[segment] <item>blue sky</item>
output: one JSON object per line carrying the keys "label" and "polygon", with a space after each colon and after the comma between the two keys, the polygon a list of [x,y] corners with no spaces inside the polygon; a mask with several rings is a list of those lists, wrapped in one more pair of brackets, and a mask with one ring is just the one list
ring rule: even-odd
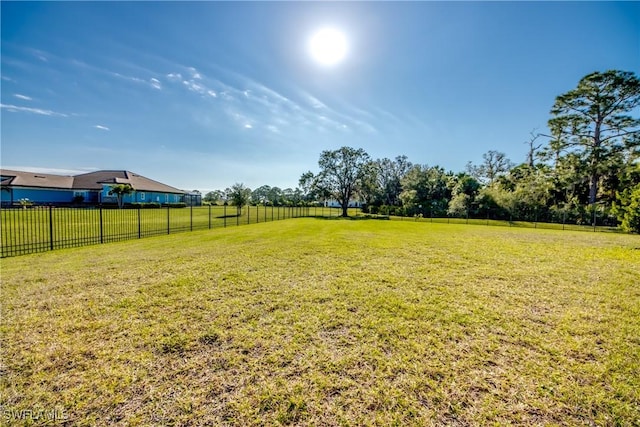
{"label": "blue sky", "polygon": [[[203,190],[222,189],[240,181],[253,189],[264,184],[294,189],[302,172],[316,170],[320,151],[347,146],[365,149],[373,158],[407,155],[413,163],[438,165],[455,172],[463,171],[468,160],[479,164],[485,151],[500,150],[516,163],[524,161],[530,131],[544,131],[555,96],[574,88],[581,77],[591,72],[613,69],[640,71],[640,2],[445,2],[230,2],[1,2],[1,165],[5,168],[78,172],[99,169],[127,169],[179,188]],[[349,44],[345,60],[331,67],[320,65],[309,55],[308,40],[315,31],[326,26],[342,30]]]}

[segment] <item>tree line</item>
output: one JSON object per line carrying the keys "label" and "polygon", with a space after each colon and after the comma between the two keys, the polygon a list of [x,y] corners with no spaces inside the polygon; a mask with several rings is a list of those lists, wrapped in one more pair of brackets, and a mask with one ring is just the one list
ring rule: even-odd
{"label": "tree line", "polygon": [[281,205],[320,202],[331,198],[339,203],[345,217],[349,202],[356,199],[362,203],[364,212],[396,215],[449,216],[464,216],[556,222],[595,223],[597,217],[601,223],[620,226],[627,231],[640,232],[640,81],[633,72],[611,70],[604,72],[594,72],[582,78],[576,88],[556,97],[548,124],[549,134],[531,132],[527,145],[527,156],[521,164],[513,163],[504,153],[494,150],[486,151],[480,164],[468,163],[464,171],[455,173],[438,166],[414,164],[403,154],[394,158],[372,159],[364,150],[348,147],[323,151],[320,155],[317,174],[309,171],[302,174],[296,189],[281,190],[276,187],[263,186],[253,191],[238,183],[224,191],[206,193],[204,201],[224,200],[240,207],[248,203]]}

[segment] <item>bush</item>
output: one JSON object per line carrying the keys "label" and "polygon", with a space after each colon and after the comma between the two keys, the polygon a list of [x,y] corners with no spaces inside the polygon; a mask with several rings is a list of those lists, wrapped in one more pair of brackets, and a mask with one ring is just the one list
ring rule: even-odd
{"label": "bush", "polygon": [[621,227],[624,231],[631,232],[640,233],[640,184],[637,184],[635,187],[626,189],[618,194],[612,210],[612,213],[616,215],[621,223]]}
{"label": "bush", "polygon": [[162,206],[173,208],[186,208],[187,206],[187,204],[183,202],[179,202],[181,203],[166,203]]}
{"label": "bush", "polygon": [[406,208],[402,206],[384,205],[383,205],[378,208],[378,213],[382,215],[399,216],[407,216],[408,212]]}

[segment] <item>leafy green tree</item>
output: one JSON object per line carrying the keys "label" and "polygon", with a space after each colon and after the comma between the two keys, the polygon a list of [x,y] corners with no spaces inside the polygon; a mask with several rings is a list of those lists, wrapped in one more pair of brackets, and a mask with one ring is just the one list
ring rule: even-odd
{"label": "leafy green tree", "polygon": [[117,184],[111,186],[108,194],[111,195],[115,195],[117,199],[117,204],[120,209],[124,206],[124,196],[133,193],[134,189],[130,184]]}
{"label": "leafy green tree", "polygon": [[342,217],[348,216],[348,210],[349,202],[359,191],[364,171],[364,167],[369,161],[369,155],[362,149],[356,149],[349,147],[343,147],[336,150],[326,150],[322,152],[318,163],[320,170],[318,174],[314,175],[309,172],[302,175],[304,179],[311,182],[310,187],[315,189],[319,194],[327,194],[337,200],[342,209]]}
{"label": "leafy green tree", "polygon": [[294,189],[290,188],[285,188],[287,189],[282,190],[282,200],[285,205],[292,206],[299,206],[303,199],[303,191],[299,188]]}
{"label": "leafy green tree", "polygon": [[480,190],[476,200],[478,203],[480,213],[487,216],[491,215],[498,218],[507,218],[510,220],[518,214],[518,201],[516,197],[515,192],[504,188],[500,185],[491,185],[493,186],[484,187]]}
{"label": "leafy green tree", "polygon": [[398,156],[393,160],[386,158],[377,161],[379,168],[378,182],[382,193],[383,203],[387,205],[398,205],[400,202],[400,194],[403,192],[402,181],[413,165],[408,160],[407,156]]}
{"label": "leafy green tree", "polygon": [[589,182],[589,193],[588,202],[593,205],[597,198],[599,182],[608,167],[607,161],[614,153],[634,150],[640,143],[640,119],[630,115],[640,104],[640,80],[631,72],[611,70],[603,73],[595,72],[583,77],[576,88],[557,97],[551,111],[552,117],[548,123],[552,138],[550,145],[557,159],[562,152],[575,151],[586,162]]}
{"label": "leafy green tree", "polygon": [[264,204],[272,201],[270,195],[271,197],[271,187],[268,185],[264,185],[252,191],[251,198],[251,202],[254,204]]}
{"label": "leafy green tree", "polygon": [[224,192],[219,190],[215,190],[213,191],[207,192],[203,198],[203,201],[216,204],[221,200],[224,199]]}
{"label": "leafy green tree", "polygon": [[402,180],[403,191],[400,196],[404,206],[415,213],[424,213],[429,212],[435,215],[440,215],[446,212],[451,197],[451,193],[448,184],[452,175],[445,173],[444,169],[440,167],[430,167],[426,165],[413,165]]}
{"label": "leafy green tree", "polygon": [[531,168],[527,165],[523,169],[524,172],[518,180],[514,192],[514,196],[517,201],[517,206],[520,210],[520,215],[532,219],[537,220],[545,215],[551,199],[551,192],[553,185],[550,175],[550,171],[548,166],[540,165],[540,167]]}
{"label": "leafy green tree", "polygon": [[363,165],[361,181],[360,180],[359,194],[366,210],[369,206],[379,202],[382,197],[382,189],[379,183],[380,167],[377,159],[376,161],[370,161]]}
{"label": "leafy green tree", "polygon": [[313,197],[314,190],[313,187],[313,182],[314,176],[312,172],[309,171],[302,174],[299,180],[298,185],[302,190],[304,194],[310,197]]}
{"label": "leafy green tree", "polygon": [[449,202],[447,211],[448,215],[452,216],[456,216],[460,217],[468,214],[471,204],[472,200],[470,196],[464,193],[460,193],[453,196]]}
{"label": "leafy green tree", "polygon": [[621,224],[621,228],[626,231],[631,232],[640,233],[640,184],[638,184],[634,187],[628,188],[618,193],[616,203],[615,201],[611,212],[616,215]]}
{"label": "leafy green tree", "polygon": [[246,187],[241,183],[236,183],[230,188],[228,193],[228,197],[232,205],[236,206],[237,210],[237,214],[240,216],[242,213],[242,207],[248,204],[250,200],[251,196],[251,189]]}
{"label": "leafy green tree", "polygon": [[482,185],[473,177],[465,173],[461,173],[449,180],[449,185],[451,189],[452,198],[449,202],[447,213],[453,216],[460,216],[467,215],[478,192]]}
{"label": "leafy green tree", "polygon": [[365,204],[375,206],[379,206],[383,204],[391,206],[401,204],[400,195],[402,191],[402,180],[412,165],[406,156],[398,156],[393,160],[388,158],[378,159],[366,163],[363,168],[363,172],[360,187],[360,196]]}

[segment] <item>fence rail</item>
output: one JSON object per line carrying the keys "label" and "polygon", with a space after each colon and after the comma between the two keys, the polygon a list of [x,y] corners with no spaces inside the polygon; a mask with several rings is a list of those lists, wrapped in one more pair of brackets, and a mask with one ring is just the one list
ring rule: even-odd
{"label": "fence rail", "polygon": [[340,210],[331,208],[292,206],[246,206],[239,210],[232,206],[209,206],[178,208],[167,207],[151,209],[140,208],[118,209],[100,207],[88,208],[45,207],[7,208],[0,209],[0,257],[8,257],[65,248],[112,242],[188,231],[220,228],[280,220],[306,216],[339,216]]}

